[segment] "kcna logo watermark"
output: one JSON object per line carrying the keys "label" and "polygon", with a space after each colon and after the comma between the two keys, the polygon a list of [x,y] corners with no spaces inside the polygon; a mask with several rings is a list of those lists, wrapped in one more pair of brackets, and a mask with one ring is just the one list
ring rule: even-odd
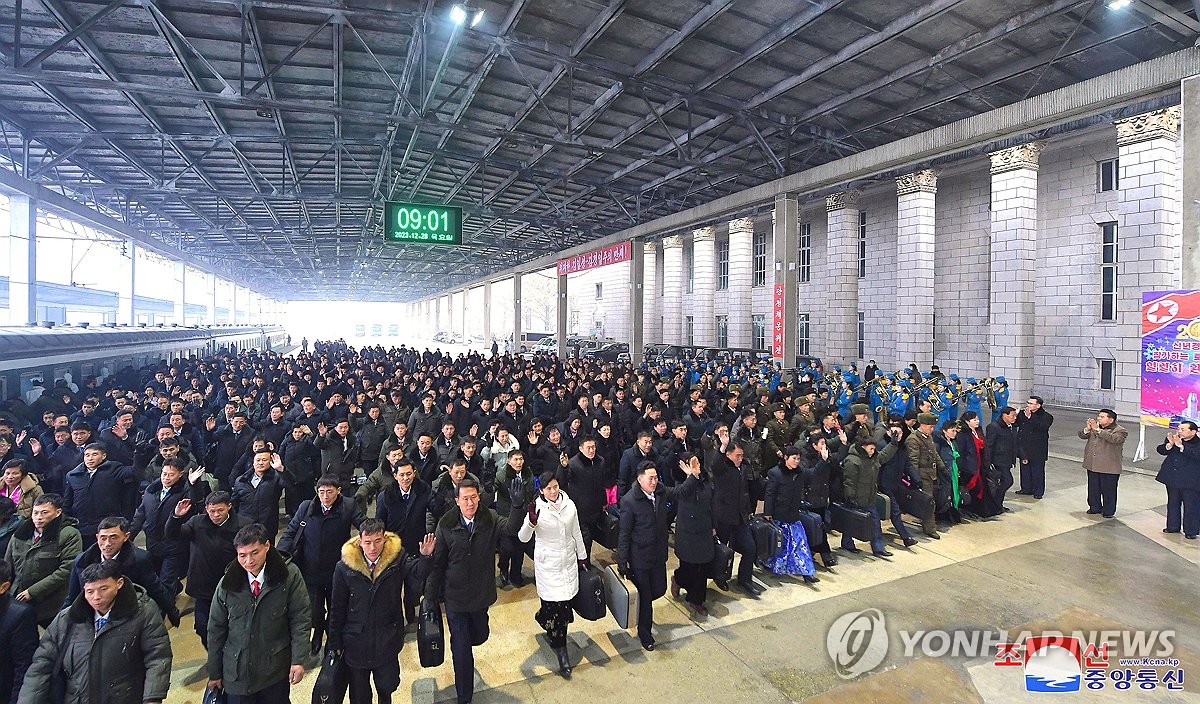
{"label": "kcna logo watermark", "polygon": [[[1184,670],[1173,656],[1175,631],[1099,631],[1064,634],[1051,632],[1010,634],[1003,631],[975,630],[898,631],[904,657],[923,656],[937,658],[991,659],[995,667],[1023,668],[1026,692],[1075,692],[1081,689],[1152,690],[1160,687],[1174,691],[1184,689]],[[889,650],[890,640],[884,615],[880,610],[873,608],[846,614],[834,621],[827,634],[827,649],[839,678],[852,679],[867,673],[881,665]]]}

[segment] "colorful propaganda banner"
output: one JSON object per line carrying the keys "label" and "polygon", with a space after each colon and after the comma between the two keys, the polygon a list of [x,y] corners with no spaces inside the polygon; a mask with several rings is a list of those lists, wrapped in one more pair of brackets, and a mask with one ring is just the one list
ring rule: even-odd
{"label": "colorful propaganda banner", "polygon": [[632,253],[632,245],[629,240],[621,243],[589,252],[562,259],[557,262],[557,275],[563,275],[580,272],[608,265],[629,261]]}
{"label": "colorful propaganda banner", "polygon": [[1200,393],[1200,291],[1143,292],[1142,303],[1141,409],[1142,423],[1162,427],[1177,427],[1182,420],[1200,421],[1197,398]]}
{"label": "colorful propaganda banner", "polygon": [[773,297],[772,356],[776,359],[782,359],[784,355],[784,284],[775,284]]}

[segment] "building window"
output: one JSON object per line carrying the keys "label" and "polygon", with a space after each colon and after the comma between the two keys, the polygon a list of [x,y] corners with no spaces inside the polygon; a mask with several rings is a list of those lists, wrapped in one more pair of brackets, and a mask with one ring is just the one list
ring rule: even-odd
{"label": "building window", "polygon": [[1108,359],[1097,360],[1099,364],[1100,390],[1115,390],[1115,361]]}
{"label": "building window", "polygon": [[686,279],[686,284],[685,288],[687,293],[694,293],[694,245],[690,243],[684,245],[684,263]]}
{"label": "building window", "polygon": [[1118,249],[1118,227],[1116,222],[1101,223],[1102,237],[1102,262],[1101,321],[1116,321],[1117,281]]}
{"label": "building window", "polygon": [[858,268],[858,278],[866,278],[867,246],[867,214],[865,210],[859,210],[859,217],[858,240],[858,257],[859,261]]}
{"label": "building window", "polygon": [[716,318],[716,343],[717,347],[724,348],[729,346],[728,335],[728,315],[718,315]]}
{"label": "building window", "polygon": [[858,312],[857,325],[857,355],[859,359],[865,358],[865,317],[862,311]]}
{"label": "building window", "polygon": [[595,283],[595,297],[598,301],[603,298],[603,283]]}
{"label": "building window", "polygon": [[685,317],[685,344],[689,346],[694,345],[694,317],[690,315]]}
{"label": "building window", "polygon": [[810,313],[799,313],[797,319],[797,326],[798,340],[797,353],[800,355],[809,355],[810,343]]}
{"label": "building window", "polygon": [[753,237],[753,272],[752,287],[759,287],[765,286],[766,282],[767,256],[767,236],[765,232],[761,232],[755,231]]}
{"label": "building window", "polygon": [[730,244],[729,240],[722,240],[717,242],[716,248],[717,270],[717,290],[725,290],[729,288],[729,266]]}
{"label": "building window", "polygon": [[752,324],[751,347],[756,350],[763,350],[767,349],[766,341],[767,331],[766,316],[763,314],[754,314],[752,317]]}
{"label": "building window", "polygon": [[1116,191],[1119,187],[1118,159],[1113,159],[1098,162],[1098,192]]}
{"label": "building window", "polygon": [[811,279],[811,260],[812,256],[811,233],[811,223],[801,223],[799,226],[799,283],[808,283]]}

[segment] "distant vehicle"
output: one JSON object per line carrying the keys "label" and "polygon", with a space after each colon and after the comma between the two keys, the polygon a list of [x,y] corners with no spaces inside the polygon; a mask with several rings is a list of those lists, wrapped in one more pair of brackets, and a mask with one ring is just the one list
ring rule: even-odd
{"label": "distant vehicle", "polygon": [[770,351],[766,350],[747,348],[708,348],[703,351],[706,358],[712,360],[731,361],[737,363],[751,361],[757,363],[770,363],[773,359]]}
{"label": "distant vehicle", "polygon": [[527,332],[522,334],[522,344],[529,345],[548,337],[553,337],[553,333],[543,332]]}
{"label": "distant vehicle", "polygon": [[[615,362],[628,361],[630,349],[628,343],[622,342],[607,342],[602,344],[598,347],[584,352],[582,356],[585,358],[594,359],[607,362]],[[623,354],[624,360],[621,359]]]}
{"label": "distant vehicle", "polygon": [[706,348],[698,346],[663,344],[647,345],[644,349],[644,358],[648,361],[658,362],[707,361]]}

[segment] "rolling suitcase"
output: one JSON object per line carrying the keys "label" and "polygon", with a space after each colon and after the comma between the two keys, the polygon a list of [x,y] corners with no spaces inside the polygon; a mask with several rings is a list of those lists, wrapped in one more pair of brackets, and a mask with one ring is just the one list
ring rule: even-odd
{"label": "rolling suitcase", "polygon": [[422,667],[435,667],[441,665],[445,658],[445,642],[442,616],[440,606],[435,606],[429,609],[422,609],[418,616],[418,634],[417,638],[420,663]]}
{"label": "rolling suitcase", "polygon": [[869,512],[862,509],[852,508],[835,502],[831,507],[833,529],[856,540],[869,541],[873,534],[872,524],[873,518]]}
{"label": "rolling suitcase", "polygon": [[572,600],[572,608],[581,617],[587,620],[594,621],[602,619],[606,612],[606,603],[603,577],[599,569],[593,566],[579,571],[579,588],[577,594]]}
{"label": "rolling suitcase", "polygon": [[601,520],[603,528],[599,535],[595,537],[595,542],[611,550],[616,550],[618,544],[620,524],[619,519],[619,505],[615,504],[608,507],[604,512]]}
{"label": "rolling suitcase", "polygon": [[727,584],[732,577],[733,571],[734,552],[732,548],[718,541],[714,541],[714,556],[711,566],[711,578],[720,585]]}
{"label": "rolling suitcase", "polygon": [[608,607],[619,627],[625,629],[636,627],[638,614],[638,595],[636,587],[631,582],[620,577],[614,565],[608,565],[603,572],[603,581]]}
{"label": "rolling suitcase", "polygon": [[877,493],[875,501],[875,505],[877,513],[881,520],[887,520],[891,515],[891,499],[886,495],[881,493]]}
{"label": "rolling suitcase", "polygon": [[778,525],[760,516],[753,516],[750,522],[750,528],[756,547],[756,558],[758,562],[764,563],[776,559],[783,550],[783,531]]}
{"label": "rolling suitcase", "polygon": [[933,501],[931,497],[912,487],[901,485],[897,493],[897,500],[902,512],[910,515],[920,520],[924,520],[933,515]]}

